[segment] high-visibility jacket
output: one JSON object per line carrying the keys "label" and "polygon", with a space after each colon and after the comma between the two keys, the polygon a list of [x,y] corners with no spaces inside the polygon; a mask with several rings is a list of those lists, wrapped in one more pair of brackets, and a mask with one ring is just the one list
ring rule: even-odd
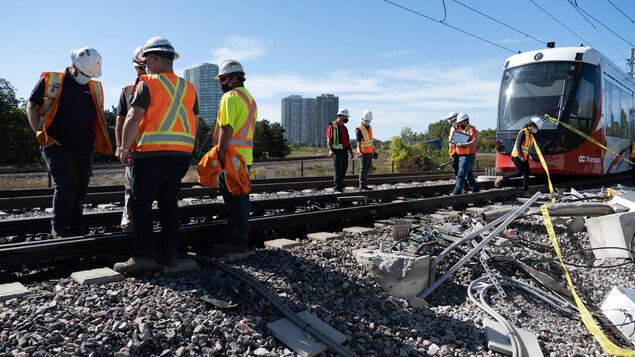
{"label": "high-visibility jacket", "polygon": [[166,151],[175,151],[191,153],[194,148],[197,126],[197,119],[193,109],[196,101],[196,94],[193,84],[177,76],[172,71],[155,74],[147,74],[139,77],[146,85],[151,95],[151,100],[141,120],[136,141],[137,145],[134,151],[141,152]]}
{"label": "high-visibility jacket", "polygon": [[[449,151],[448,149],[449,156],[453,156],[456,152],[456,146],[450,142],[449,143]],[[453,125],[450,129],[448,140],[450,141],[452,138],[455,129]]]}
{"label": "high-visibility jacket", "polygon": [[257,119],[257,106],[254,99],[246,88],[239,87],[227,92],[222,96],[213,136],[213,145],[218,145],[220,137],[220,127],[229,124],[233,127],[233,134],[228,146],[233,147],[243,156],[247,164],[251,165],[253,161],[253,137],[255,130],[255,123]]}
{"label": "high-visibility jacket", "polygon": [[367,127],[361,123],[357,128],[361,132],[362,136],[362,139],[360,143],[361,151],[361,152],[365,154],[372,153],[374,152],[373,138],[372,131],[372,127],[369,126]]}
{"label": "high-visibility jacket", "polygon": [[215,147],[202,157],[198,165],[198,182],[207,187],[216,188],[220,188],[221,173],[224,173],[224,177],[227,189],[234,196],[239,196],[249,193],[250,189],[250,185],[249,174],[247,170],[247,166],[244,157],[233,147],[228,147],[225,153],[225,167],[221,167],[218,157],[218,146]]}
{"label": "high-visibility jacket", "polygon": [[130,109],[131,105],[131,101],[137,84],[138,83],[140,78],[138,76],[135,81],[128,84],[121,88],[124,94],[127,106],[126,107],[126,111]]}
{"label": "high-visibility jacket", "polygon": [[635,141],[631,143],[631,146],[630,159],[635,159]]}
{"label": "high-visibility jacket", "polygon": [[[60,72],[42,72],[41,75],[45,80],[45,96],[44,101],[38,112],[39,118],[38,130],[36,134],[38,142],[42,147],[53,142],[54,138],[47,134],[47,130],[50,126],[56,114],[59,103],[58,99],[61,94],[65,71]],[[103,90],[101,82],[92,80],[88,83],[96,109],[96,116],[94,123],[95,139],[93,145],[94,150],[106,155],[113,155],[112,146],[105,123],[104,110],[104,101]]]}
{"label": "high-visibility jacket", "polygon": [[[474,126],[467,124],[463,130],[459,127],[456,129],[457,131],[465,134],[470,135],[470,141],[476,141],[478,137],[478,132]],[[456,152],[458,155],[462,155],[475,154],[477,149],[477,145],[472,145],[474,146],[462,147],[456,146]]]}
{"label": "high-visibility jacket", "polygon": [[524,141],[520,145],[524,159],[528,159],[531,149],[534,143],[533,136],[528,128],[522,128],[517,135],[516,141],[512,150],[511,155],[513,157],[518,157],[519,153],[517,149],[518,145],[518,141],[520,138],[520,134],[524,132]]}
{"label": "high-visibility jacket", "polygon": [[332,148],[335,149],[344,149],[340,135],[339,128],[339,127],[336,121],[332,121],[330,124],[332,128]]}

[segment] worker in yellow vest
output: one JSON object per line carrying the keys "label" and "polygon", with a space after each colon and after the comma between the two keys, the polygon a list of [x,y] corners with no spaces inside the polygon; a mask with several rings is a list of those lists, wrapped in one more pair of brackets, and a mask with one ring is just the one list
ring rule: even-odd
{"label": "worker in yellow vest", "polygon": [[522,176],[523,178],[523,197],[531,197],[531,194],[529,190],[529,180],[530,170],[529,161],[532,149],[535,143],[535,140],[533,134],[537,133],[545,120],[541,117],[535,116],[518,132],[514,146],[511,155],[512,161],[516,167],[516,171],[503,176],[499,176],[495,181],[495,187],[501,187],[505,181],[509,180],[509,179]]}
{"label": "worker in yellow vest", "polygon": [[[243,158],[248,174],[253,161],[253,139],[258,112],[256,103],[249,91],[244,87],[245,77],[245,72],[241,64],[234,60],[225,60],[220,64],[217,79],[224,93],[221,98],[213,136],[213,145],[217,147],[218,159],[222,167],[228,166],[225,161],[231,160],[237,169],[241,168],[240,160],[227,149],[232,148]],[[219,183],[224,202],[228,212],[228,218],[227,222],[229,234],[227,241],[222,244],[214,246],[209,254],[216,256],[231,254],[248,254],[252,253],[249,249],[249,222],[250,206],[249,187],[247,181],[244,189],[232,190],[226,179],[221,179]]]}
{"label": "worker in yellow vest", "polygon": [[[132,61],[137,74],[136,79],[123,87],[121,93],[118,105],[116,111],[116,120],[115,129],[116,145],[117,149],[114,156],[119,157],[119,149],[121,145],[123,126],[127,113],[130,108],[130,103],[132,99],[133,91],[139,80],[141,75],[146,74],[146,67],[141,57],[143,46],[134,50]],[[124,207],[120,225],[123,231],[127,231],[132,230],[133,226],[132,219],[132,210],[130,202],[131,192],[131,167],[125,166],[125,188]]]}
{"label": "worker in yellow vest", "polygon": [[51,218],[51,234],[54,238],[83,235],[87,232],[83,222],[83,201],[86,196],[92,170],[93,153],[96,151],[106,155],[112,155],[112,147],[105,123],[103,89],[101,83],[92,79],[101,76],[102,58],[95,48],[85,47],[71,51],[71,66],[60,72],[43,72],[27,103],[27,115],[30,125],[38,140],[44,161],[55,185],[54,190]]}
{"label": "worker in yellow vest", "polygon": [[366,185],[367,177],[375,153],[373,141],[373,135],[372,128],[370,124],[373,119],[373,113],[369,110],[363,111],[361,123],[356,129],[357,153],[360,162],[359,183],[359,190],[371,190],[371,188]]}
{"label": "worker in yellow vest", "polygon": [[[133,256],[128,261],[116,263],[113,269],[124,274],[157,269],[158,263],[168,266],[174,266],[180,263],[178,256],[179,209],[178,202],[181,180],[188,171],[195,141],[199,109],[197,97],[193,84],[174,74],[172,62],[180,57],[169,41],[161,37],[154,37],[146,42],[142,52],[142,58],[145,63],[147,74],[140,76],[140,81],[137,85],[124,123],[119,158],[124,165],[132,167],[132,208],[134,227],[134,245]],[[152,204],[156,200],[158,204],[161,220],[160,244],[154,243]]]}

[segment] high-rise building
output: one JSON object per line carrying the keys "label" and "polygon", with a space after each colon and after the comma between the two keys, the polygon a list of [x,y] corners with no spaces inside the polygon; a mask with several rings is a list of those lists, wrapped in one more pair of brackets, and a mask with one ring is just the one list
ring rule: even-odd
{"label": "high-rise building", "polygon": [[281,120],[283,128],[285,129],[284,136],[288,143],[301,144],[300,139],[303,127],[302,123],[304,120],[302,110],[302,106],[303,99],[301,95],[291,95],[282,99],[281,104]]}
{"label": "high-rise building", "polygon": [[326,131],[328,123],[329,123],[335,120],[339,109],[339,97],[332,94],[322,94],[316,98],[316,118],[312,126],[312,130],[315,130],[314,139],[315,146],[320,147],[326,147]]}
{"label": "high-rise building", "polygon": [[200,115],[205,122],[213,130],[219,107],[220,100],[223,94],[218,81],[213,78],[218,75],[219,68],[216,64],[204,63],[202,65],[185,70],[185,79],[192,82],[197,93],[199,105]]}

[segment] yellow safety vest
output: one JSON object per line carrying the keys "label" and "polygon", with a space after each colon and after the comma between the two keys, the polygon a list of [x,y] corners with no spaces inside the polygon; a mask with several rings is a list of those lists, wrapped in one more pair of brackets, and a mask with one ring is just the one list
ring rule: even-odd
{"label": "yellow safety vest", "polygon": [[367,127],[362,124],[361,124],[356,128],[359,129],[362,135],[362,139],[360,143],[361,151],[361,152],[365,154],[372,153],[374,152],[373,138],[372,134],[372,130],[371,126]]}
{"label": "yellow safety vest", "polygon": [[522,154],[525,159],[528,159],[533,142],[533,137],[528,128],[523,128],[517,135],[516,141],[513,148],[511,155],[513,157],[518,157],[519,155],[517,148],[517,144],[520,136],[520,133],[525,132],[525,138],[521,145]]}

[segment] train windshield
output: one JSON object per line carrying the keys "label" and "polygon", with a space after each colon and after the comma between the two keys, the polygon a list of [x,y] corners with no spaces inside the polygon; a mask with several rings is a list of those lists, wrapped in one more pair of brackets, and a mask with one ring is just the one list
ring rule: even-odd
{"label": "train windshield", "polygon": [[[532,116],[548,114],[554,117],[560,116],[563,121],[562,113],[571,96],[576,96],[574,88],[587,82],[580,83],[580,77],[586,77],[585,71],[580,71],[582,63],[572,62],[544,62],[530,64],[509,69],[504,72],[500,91],[498,121],[498,131],[516,131],[521,129],[525,124],[529,123]],[[592,88],[589,94],[587,89],[582,88],[577,95],[590,96],[592,103],[594,92]],[[555,125],[547,120],[541,130],[555,129]],[[575,102],[582,100],[586,102],[585,98],[576,98]],[[592,121],[592,116],[589,112],[588,119]],[[590,86],[595,87],[594,83]]]}

